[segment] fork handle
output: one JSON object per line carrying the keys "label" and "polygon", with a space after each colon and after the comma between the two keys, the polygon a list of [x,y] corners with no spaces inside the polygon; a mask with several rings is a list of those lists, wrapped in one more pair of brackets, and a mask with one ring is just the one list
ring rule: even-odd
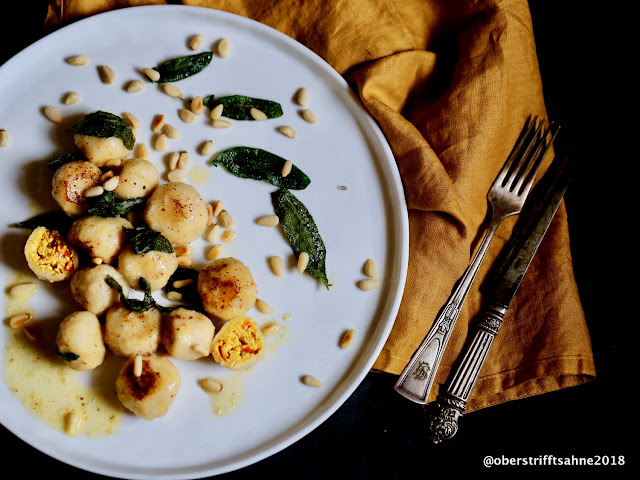
{"label": "fork handle", "polygon": [[468,401],[493,342],[503,321],[507,307],[496,302],[488,308],[484,315],[472,342],[465,351],[463,358],[447,385],[444,391],[438,395],[434,406],[434,410],[429,419],[429,426],[432,442],[439,443],[453,437],[457,432],[459,418],[466,409]]}

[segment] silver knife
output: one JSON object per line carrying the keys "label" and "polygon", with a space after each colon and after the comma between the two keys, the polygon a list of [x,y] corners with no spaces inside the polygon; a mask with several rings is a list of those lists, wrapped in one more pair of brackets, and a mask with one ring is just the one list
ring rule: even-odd
{"label": "silver knife", "polygon": [[459,418],[465,410],[471,393],[494,339],[497,334],[509,306],[549,226],[563,197],[571,178],[571,168],[572,158],[568,153],[556,157],[536,186],[525,204],[511,236],[491,270],[488,278],[489,306],[484,312],[473,340],[464,351],[461,362],[434,403],[426,410],[430,413],[429,426],[432,443],[439,443],[454,436],[458,429]]}

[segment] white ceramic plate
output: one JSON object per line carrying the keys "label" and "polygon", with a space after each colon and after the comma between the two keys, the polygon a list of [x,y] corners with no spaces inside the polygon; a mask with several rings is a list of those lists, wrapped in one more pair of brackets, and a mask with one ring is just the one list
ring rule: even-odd
{"label": "white ceramic plate", "polygon": [[[235,470],[282,450],[318,426],[348,398],[372,366],[391,329],[403,292],[408,256],[408,225],[402,185],[393,157],[382,133],[343,79],[317,55],[285,35],[252,20],[209,9],[179,6],[150,6],[119,10],[88,18],[57,31],[26,49],[0,68],[0,126],[10,134],[10,147],[0,149],[0,221],[2,237],[1,277],[5,291],[14,271],[28,272],[22,253],[26,233],[6,226],[32,216],[35,206],[45,210],[52,205],[49,193],[50,174],[42,166],[50,157],[73,150],[69,127],[82,116],[99,108],[119,115],[132,111],[142,123],[136,140],[146,143],[161,174],[165,174],[168,152],[183,150],[190,152],[191,179],[207,201],[222,200],[237,222],[237,239],[226,247],[225,255],[238,257],[251,268],[261,297],[275,309],[272,316],[253,311],[248,312],[261,325],[276,319],[287,332],[263,362],[234,381],[234,374],[209,361],[176,362],[182,377],[182,388],[167,416],[151,422],[126,414],[118,434],[96,439],[66,435],[33,417],[3,383],[0,387],[0,422],[13,433],[46,454],[87,471],[123,478],[198,478]],[[234,177],[221,167],[206,166],[206,159],[197,153],[202,142],[212,138],[216,151],[238,145],[258,146],[291,160],[311,177],[308,189],[294,193],[313,214],[327,249],[327,271],[332,288],[328,291],[311,276],[298,274],[292,264],[290,247],[278,229],[257,226],[256,218],[273,212],[269,194],[276,189],[268,183]],[[205,114],[189,125],[181,121],[177,112],[182,104],[150,83],[143,92],[128,94],[123,88],[129,81],[141,78],[140,69],[174,57],[191,54],[187,41],[197,33],[206,37],[201,50],[212,50],[216,41],[226,36],[231,42],[231,58],[215,56],[205,71],[177,83],[185,96],[242,94],[281,102],[285,116],[264,122],[234,122],[232,129],[214,129]],[[243,392],[231,414],[216,415],[196,381],[209,375],[241,383]],[[31,300],[38,321],[58,323],[61,312],[72,308],[60,291],[38,282],[41,288]],[[152,117],[162,112],[181,133],[163,154],[153,150]],[[382,286],[371,292],[360,291],[355,284],[364,277],[363,264],[370,257],[377,262]],[[310,91],[310,107],[319,119],[317,124],[305,123],[293,98],[302,85]],[[268,268],[267,257],[280,254],[287,261],[285,278],[276,278]],[[112,66],[118,76],[115,85],[101,83],[96,67],[101,64]],[[42,114],[45,105],[55,105],[66,119],[62,125],[55,125]],[[351,327],[358,333],[347,351],[338,347],[341,334]],[[309,388],[299,380],[308,373],[323,381],[323,388]],[[80,54],[90,57],[89,65],[73,67],[64,60]],[[204,264],[205,242],[197,241],[193,247],[199,266]],[[298,135],[293,141],[275,130],[282,125],[294,126]],[[83,99],[72,106],[61,103],[69,91],[78,91]],[[0,329],[0,344],[4,348],[10,327]],[[95,374],[81,374],[82,381],[100,381]],[[282,313],[291,313],[291,320],[282,321]]]}

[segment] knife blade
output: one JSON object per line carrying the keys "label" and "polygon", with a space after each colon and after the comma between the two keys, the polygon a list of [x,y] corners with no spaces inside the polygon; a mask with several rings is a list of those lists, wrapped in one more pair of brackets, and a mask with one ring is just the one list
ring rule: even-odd
{"label": "knife blade", "polygon": [[471,393],[494,339],[497,334],[509,306],[520,285],[531,262],[559,206],[572,177],[573,156],[568,153],[557,156],[532,191],[514,227],[512,235],[492,267],[486,282],[488,295],[488,307],[484,312],[473,340],[463,352],[462,360],[432,406],[429,423],[430,432],[433,443],[439,443],[454,436],[458,429],[458,421],[465,409]]}

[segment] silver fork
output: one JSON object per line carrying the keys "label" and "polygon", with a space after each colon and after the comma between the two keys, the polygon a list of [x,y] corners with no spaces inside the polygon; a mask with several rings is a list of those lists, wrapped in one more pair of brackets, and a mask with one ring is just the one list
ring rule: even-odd
{"label": "silver fork", "polygon": [[524,127],[514,147],[487,194],[487,198],[491,208],[491,220],[487,230],[473,258],[449,299],[436,319],[430,330],[399,377],[394,389],[408,399],[421,404],[426,404],[445,349],[465,299],[493,238],[498,228],[504,219],[520,212],[533,183],[539,168],[553,140],[547,141],[552,125],[543,130],[546,120],[544,119],[536,126],[538,119],[537,115]]}

